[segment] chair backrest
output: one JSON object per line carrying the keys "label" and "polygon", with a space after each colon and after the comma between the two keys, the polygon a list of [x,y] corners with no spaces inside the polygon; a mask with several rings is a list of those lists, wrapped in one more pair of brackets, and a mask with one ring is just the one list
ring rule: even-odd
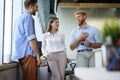
{"label": "chair backrest", "polygon": [[72,70],[73,72],[75,67],[76,67],[76,63],[70,63],[70,66]]}

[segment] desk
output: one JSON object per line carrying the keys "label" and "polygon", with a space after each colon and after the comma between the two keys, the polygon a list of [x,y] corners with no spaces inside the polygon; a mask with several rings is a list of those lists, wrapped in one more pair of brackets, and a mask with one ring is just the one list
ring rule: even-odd
{"label": "desk", "polygon": [[79,80],[120,80],[120,71],[106,71],[106,69],[104,68],[75,68],[74,73],[75,71],[75,77],[79,78]]}

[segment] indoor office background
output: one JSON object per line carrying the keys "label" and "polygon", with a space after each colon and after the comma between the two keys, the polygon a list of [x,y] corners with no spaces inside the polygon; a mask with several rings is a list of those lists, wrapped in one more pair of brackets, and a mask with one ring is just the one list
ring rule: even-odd
{"label": "indoor office background", "polygon": [[[120,6],[118,6],[119,2],[120,4],[120,0],[115,1],[115,0],[76,0],[38,0],[39,11],[38,12],[36,16],[34,16],[35,22],[35,27],[37,39],[40,42],[37,44],[41,44],[41,42],[42,34],[46,31],[47,25],[47,23],[50,17],[56,16],[59,18],[60,22],[60,31],[64,32],[66,37],[65,41],[67,52],[67,56],[72,59],[75,59],[76,57],[76,50],[72,51],[69,49],[70,39],[70,34],[71,32],[77,25],[75,21],[74,15],[74,11],[78,9],[80,9],[85,10],[88,14],[88,18],[87,20],[88,24],[92,25],[99,29],[100,32],[106,20],[114,16],[118,17],[119,20],[120,18]],[[14,31],[14,25],[16,20],[24,10],[24,0],[1,0],[0,7],[1,11],[0,12],[0,80],[22,80],[21,77],[21,71],[19,65],[15,64],[11,64],[12,46],[12,38],[14,34],[11,33]],[[67,3],[83,3],[101,3],[105,6],[92,6],[86,5],[82,6],[74,4],[73,5],[71,4],[68,5]],[[66,3],[67,4],[60,4],[62,3]],[[107,2],[108,4],[109,5],[105,5]],[[113,5],[111,6],[110,4],[112,3]],[[118,5],[116,6],[115,4],[116,4]],[[106,3],[103,3],[104,2]]]}

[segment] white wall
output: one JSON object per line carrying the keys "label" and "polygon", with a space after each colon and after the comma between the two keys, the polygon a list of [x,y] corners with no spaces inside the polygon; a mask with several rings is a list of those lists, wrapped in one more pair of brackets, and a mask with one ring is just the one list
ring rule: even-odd
{"label": "white wall", "polygon": [[68,57],[73,58],[75,58],[75,52],[76,54],[75,50],[73,51],[71,51],[69,47],[70,41],[70,36],[71,32],[77,25],[74,19],[75,19],[73,14],[75,10],[71,8],[65,9],[67,8],[61,8],[63,9],[58,8],[58,14],[60,25],[59,27],[60,31],[64,32],[65,34],[65,40],[67,52]]}
{"label": "white wall", "polygon": [[[70,42],[70,38],[71,32],[73,29],[77,27],[77,25],[75,21],[74,14],[74,13],[76,10],[76,8],[70,8],[62,7],[58,7],[57,14],[58,17],[60,22],[60,31],[64,32],[66,37],[66,43],[67,53],[68,57],[72,58],[76,58],[76,50],[72,51],[70,50],[69,46]],[[98,28],[100,30],[102,27],[105,20],[113,16],[114,16],[114,11],[117,9],[113,8],[80,8],[86,11],[88,16],[87,23]]]}
{"label": "white wall", "polygon": [[40,24],[39,20],[38,16],[39,17],[37,12],[35,17],[34,15],[35,25],[35,31],[38,42],[39,41],[43,40],[42,39],[42,33],[43,35],[42,31],[41,22]]}

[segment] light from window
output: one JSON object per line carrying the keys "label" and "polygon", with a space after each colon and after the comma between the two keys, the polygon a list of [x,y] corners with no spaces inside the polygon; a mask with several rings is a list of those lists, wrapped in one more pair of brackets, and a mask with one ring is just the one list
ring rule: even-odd
{"label": "light from window", "polygon": [[11,26],[12,20],[12,2],[13,1],[9,0],[4,1],[6,2],[5,5],[5,21],[4,34],[4,59],[3,63],[9,63],[10,62],[11,48],[11,34],[12,24]]}

